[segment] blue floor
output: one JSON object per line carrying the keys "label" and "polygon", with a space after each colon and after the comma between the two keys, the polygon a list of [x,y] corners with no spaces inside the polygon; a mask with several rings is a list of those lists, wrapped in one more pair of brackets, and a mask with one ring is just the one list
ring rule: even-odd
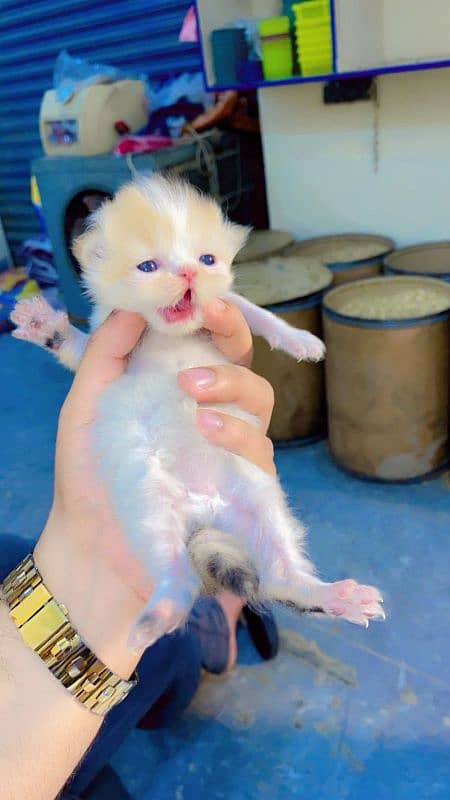
{"label": "blue floor", "polygon": [[[275,662],[261,663],[241,630],[239,667],[228,677],[205,677],[191,710],[170,730],[150,733],[135,731],[116,754],[114,764],[133,797],[143,800],[292,800],[449,800],[450,790],[450,474],[413,486],[384,486],[362,482],[344,475],[330,461],[323,443],[303,449],[278,452],[277,462],[284,486],[309,529],[310,552],[324,578],[339,579],[349,575],[382,588],[388,619],[365,630],[343,623],[301,618],[282,610],[278,615],[282,636],[281,653]],[[2,467],[0,477],[0,530],[34,539],[44,523],[51,499],[53,450],[57,413],[71,378],[44,353],[4,335],[0,337],[0,406],[2,425]]]}

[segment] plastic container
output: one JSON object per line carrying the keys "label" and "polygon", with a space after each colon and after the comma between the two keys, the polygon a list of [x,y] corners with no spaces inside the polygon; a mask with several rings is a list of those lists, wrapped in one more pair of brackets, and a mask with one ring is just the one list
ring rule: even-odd
{"label": "plastic container", "polygon": [[211,34],[211,42],[213,62],[217,85],[237,85],[240,81],[240,72],[241,66],[248,58],[248,48],[244,30],[239,28],[225,28],[213,30]]}
{"label": "plastic container", "polygon": [[399,249],[386,256],[384,260],[384,272],[388,275],[418,275],[434,277],[450,283],[450,241],[441,241]]}
{"label": "plastic container", "polygon": [[302,76],[309,77],[319,75],[330,75],[332,72],[332,58],[321,58],[317,60],[309,60],[305,59],[299,60],[299,66]]}
{"label": "plastic container", "polygon": [[265,80],[275,80],[292,77],[293,73],[293,54],[290,33],[290,25],[288,17],[274,17],[261,21],[258,27],[261,43],[263,75]]}
{"label": "plastic container", "polygon": [[[326,432],[326,413],[324,367],[322,363],[317,364],[305,362],[297,363],[288,355],[270,348],[267,342],[259,337],[254,337],[254,355],[252,368],[271,383],[275,392],[275,405],[269,430],[270,437],[280,446],[291,446],[307,444],[324,437]],[[322,336],[321,306],[323,292],[331,283],[332,275],[318,260],[295,258],[287,259],[276,256],[264,261],[246,262],[235,269],[235,288],[239,293],[269,310],[295,327],[306,329],[320,337]]]}
{"label": "plastic container", "polygon": [[338,464],[357,476],[377,481],[411,481],[433,473],[448,464],[449,455],[450,317],[450,285],[430,278],[406,277],[382,277],[357,282],[331,290],[324,298],[323,309],[325,341],[327,345],[326,374],[329,443],[331,454]]}
{"label": "plastic container", "polygon": [[262,64],[260,60],[252,59],[244,61],[240,66],[239,77],[241,82],[247,85],[260,82],[263,77]]}
{"label": "plastic container", "polygon": [[292,6],[295,17],[296,47],[299,66],[301,73],[306,76],[331,73],[333,68],[333,54],[330,7],[329,0],[309,0],[309,2],[298,3]]}
{"label": "plastic container", "polygon": [[330,4],[330,0],[308,0],[308,2],[294,3],[292,7],[295,17],[296,25],[303,27],[313,26],[330,21],[331,17]]}
{"label": "plastic container", "polygon": [[394,243],[391,239],[379,236],[367,234],[344,234],[319,237],[294,243],[286,248],[285,255],[296,255],[312,257],[318,257],[334,274],[333,284],[337,285],[365,278],[374,277],[382,272],[384,257],[394,249]]}
{"label": "plastic container", "polygon": [[282,11],[285,16],[289,17],[290,23],[291,28],[294,29],[295,25],[296,18],[295,13],[293,7],[296,4],[300,2],[311,2],[311,0],[297,0],[297,3],[295,3],[295,0],[283,0],[283,6]]}

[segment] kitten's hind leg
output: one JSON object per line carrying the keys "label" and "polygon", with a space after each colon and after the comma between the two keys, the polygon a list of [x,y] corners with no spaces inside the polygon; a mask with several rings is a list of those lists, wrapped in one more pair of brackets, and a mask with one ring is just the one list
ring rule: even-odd
{"label": "kitten's hind leg", "polygon": [[185,545],[186,533],[186,519],[182,510],[175,510],[176,502],[170,488],[161,480],[159,475],[159,482],[155,488],[154,477],[149,478],[153,490],[148,507],[150,512],[139,521],[135,520],[132,537],[134,549],[138,552],[147,572],[154,583],[154,588],[150,598],[132,629],[129,640],[130,647],[135,650],[145,649],[162,636],[171,632],[183,624],[200,590],[200,581],[194,570]]}
{"label": "kitten's hind leg", "polygon": [[187,527],[190,516],[190,503],[185,488],[166,468],[163,457],[152,453],[148,444],[146,428],[137,421],[114,420],[112,424],[121,428],[121,438],[111,435],[111,419],[106,426],[99,421],[96,428],[97,448],[119,519],[126,534],[131,550],[143,566],[154,588],[151,596],[130,634],[129,645],[134,650],[143,650],[163,635],[182,625],[200,589],[200,584],[192,566],[186,549]]}
{"label": "kitten's hind leg", "polygon": [[[153,574],[156,581],[155,587],[149,600],[133,627],[129,637],[129,646],[134,650],[142,650],[151,645],[162,636],[172,632],[184,623],[200,589],[200,585],[197,577],[193,571],[184,543],[179,542],[177,546],[171,546],[168,556],[157,577],[154,562],[152,566]],[[166,531],[165,535],[166,545],[173,537],[173,531]],[[157,536],[163,536],[161,530]]]}
{"label": "kitten's hind leg", "polygon": [[275,479],[263,476],[258,469],[258,480],[250,483],[242,493],[235,491],[227,511],[227,519],[220,520],[221,526],[228,525],[243,537],[256,567],[259,577],[259,595],[261,600],[270,599],[283,601],[304,611],[320,611],[331,616],[339,616],[353,623],[367,626],[369,619],[384,618],[381,595],[374,587],[358,585],[354,579],[325,584],[314,573],[314,568],[302,552],[304,529],[290,512],[281,489]]}

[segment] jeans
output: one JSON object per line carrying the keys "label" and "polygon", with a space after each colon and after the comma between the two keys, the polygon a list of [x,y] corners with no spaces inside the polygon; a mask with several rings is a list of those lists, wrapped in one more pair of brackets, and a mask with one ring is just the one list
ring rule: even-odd
{"label": "jeans", "polygon": [[[210,632],[211,643],[218,653],[225,633],[214,628],[220,620],[213,605],[219,606],[213,598],[201,598],[194,607],[189,623],[185,628],[162,638],[144,653],[138,667],[139,680],[137,685],[123,702],[111,710],[105,719],[95,741],[67,785],[63,798],[74,798],[85,789],[96,775],[108,761],[127,735],[147,712],[152,708],[152,726],[156,727],[167,724],[181,714],[189,704],[196,691],[205,654],[205,642]],[[19,537],[0,536],[0,582],[30,551],[30,544]],[[214,636],[219,633],[219,640]]]}

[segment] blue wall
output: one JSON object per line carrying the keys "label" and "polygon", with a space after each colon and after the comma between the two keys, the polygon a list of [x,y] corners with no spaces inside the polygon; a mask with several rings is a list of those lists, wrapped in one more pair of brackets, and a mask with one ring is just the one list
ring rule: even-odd
{"label": "blue wall", "polygon": [[184,71],[200,70],[200,55],[196,44],[179,44],[178,34],[185,14],[190,4],[189,0],[45,0],[29,2],[22,0],[3,0],[0,4],[0,213],[10,245],[14,247],[38,229],[29,197],[29,164],[31,159],[42,154],[38,126],[39,107],[43,92],[51,87],[54,62],[60,50],[67,49],[74,55],[143,72],[156,80]]}

